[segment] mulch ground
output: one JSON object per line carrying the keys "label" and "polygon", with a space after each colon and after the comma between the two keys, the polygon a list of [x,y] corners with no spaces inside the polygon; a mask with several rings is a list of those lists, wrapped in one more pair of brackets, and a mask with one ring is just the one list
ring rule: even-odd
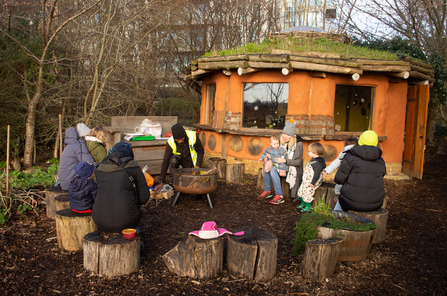
{"label": "mulch ground", "polygon": [[[172,200],[161,202],[157,207],[153,200],[143,208],[144,218],[140,224],[141,234],[145,247],[141,255],[141,268],[137,273],[112,279],[94,275],[83,269],[83,252],[69,252],[58,249],[57,245],[55,221],[46,218],[44,206],[39,206],[36,214],[30,213],[24,218],[12,219],[0,229],[0,290],[3,295],[55,295],[59,294],[78,295],[276,295],[447,295],[447,202],[446,198],[447,188],[447,146],[443,145],[436,155],[426,156],[423,180],[414,179],[403,181],[386,180],[386,190],[389,200],[387,208],[389,212],[387,235],[385,242],[373,245],[370,254],[366,260],[359,262],[338,262],[333,277],[313,281],[302,278],[299,270],[302,256],[292,256],[291,240],[294,236],[294,227],[302,214],[296,208],[297,204],[287,200],[284,204],[276,206],[257,201],[256,177],[247,176],[244,184],[230,184],[220,180],[217,192],[212,193],[214,209],[209,208],[205,199],[197,200],[195,196],[183,195],[176,206],[171,206]],[[279,238],[277,272],[271,281],[263,283],[232,277],[226,270],[218,279],[202,280],[180,277],[168,271],[161,256],[186,239],[188,232],[199,229],[204,221],[216,221],[218,226],[230,230],[243,227],[263,228],[275,233]]]}

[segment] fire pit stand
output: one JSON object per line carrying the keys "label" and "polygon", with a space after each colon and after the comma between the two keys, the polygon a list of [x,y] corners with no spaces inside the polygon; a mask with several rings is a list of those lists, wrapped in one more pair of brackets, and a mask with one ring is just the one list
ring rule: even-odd
{"label": "fire pit stand", "polygon": [[173,201],[172,206],[176,205],[181,194],[181,193],[195,195],[206,195],[209,207],[213,209],[213,205],[211,200],[210,193],[214,192],[217,188],[218,172],[208,173],[209,169],[182,168],[174,170],[174,180],[173,184],[174,188],[177,192]]}

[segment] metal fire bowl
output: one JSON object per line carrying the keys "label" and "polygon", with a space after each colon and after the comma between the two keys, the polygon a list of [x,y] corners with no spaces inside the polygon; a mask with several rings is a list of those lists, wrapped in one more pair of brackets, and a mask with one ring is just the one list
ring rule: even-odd
{"label": "metal fire bowl", "polygon": [[[192,168],[183,168],[174,170],[174,181],[173,185],[175,190],[182,193],[187,194],[194,194],[192,195],[201,194],[206,194],[214,192],[217,188],[218,173],[207,175],[193,175],[194,169]],[[200,168],[200,173],[203,173],[209,170],[209,169]]]}

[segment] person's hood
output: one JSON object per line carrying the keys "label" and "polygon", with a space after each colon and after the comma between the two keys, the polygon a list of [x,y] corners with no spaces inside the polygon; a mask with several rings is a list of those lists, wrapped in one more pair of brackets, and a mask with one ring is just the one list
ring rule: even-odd
{"label": "person's hood", "polygon": [[382,152],[383,151],[379,148],[374,146],[361,145],[363,146],[357,146],[353,148],[346,152],[365,160],[370,161],[374,161],[380,158],[381,158]]}
{"label": "person's hood", "polygon": [[352,145],[348,145],[343,148],[342,152],[345,152],[351,149],[357,145],[353,144]]}
{"label": "person's hood", "polygon": [[139,167],[138,163],[130,157],[123,154],[119,152],[112,152],[105,158],[104,159],[98,167],[97,170],[103,172],[113,172],[117,171],[122,170],[121,165],[125,168],[138,167]]}
{"label": "person's hood", "polygon": [[93,179],[90,179],[82,178],[78,176],[73,179],[70,184],[70,190],[74,192],[78,192],[82,190],[91,182],[93,182]]}
{"label": "person's hood", "polygon": [[103,143],[101,140],[95,137],[91,136],[86,136],[85,139],[86,141],[90,141],[95,142]]}
{"label": "person's hood", "polygon": [[72,144],[78,142],[79,138],[78,133],[76,129],[72,127],[71,127],[66,131],[65,135],[64,144],[67,145]]}
{"label": "person's hood", "polygon": [[324,169],[326,166],[325,159],[321,157],[315,157],[317,158],[313,158],[311,161],[311,164],[316,164],[322,166]]}

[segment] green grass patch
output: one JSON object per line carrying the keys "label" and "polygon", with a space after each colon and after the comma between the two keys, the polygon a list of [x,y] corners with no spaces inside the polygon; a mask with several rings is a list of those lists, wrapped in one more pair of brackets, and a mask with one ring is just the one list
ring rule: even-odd
{"label": "green grass patch", "polygon": [[289,50],[293,52],[307,52],[338,53],[342,59],[356,58],[386,60],[398,60],[397,54],[387,51],[377,50],[351,44],[347,44],[340,42],[319,38],[314,40],[310,39],[303,39],[289,38],[287,39],[279,39],[272,41],[266,39],[260,43],[249,43],[243,46],[224,50],[218,52],[214,51],[205,53],[203,57],[224,56],[230,55],[251,54],[271,54],[272,49],[278,49]]}

